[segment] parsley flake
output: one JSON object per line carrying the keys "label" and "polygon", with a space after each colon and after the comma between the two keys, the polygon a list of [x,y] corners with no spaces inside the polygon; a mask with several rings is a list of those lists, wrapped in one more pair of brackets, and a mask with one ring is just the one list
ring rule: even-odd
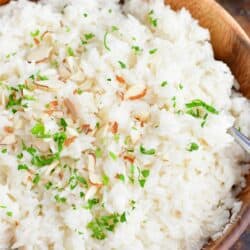
{"label": "parsley flake", "polygon": [[187,150],[187,151],[192,152],[193,151],[197,151],[199,149],[199,145],[193,142],[189,144]]}

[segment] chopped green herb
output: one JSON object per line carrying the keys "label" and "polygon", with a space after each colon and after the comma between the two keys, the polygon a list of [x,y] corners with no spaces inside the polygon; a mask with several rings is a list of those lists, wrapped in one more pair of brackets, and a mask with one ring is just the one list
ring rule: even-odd
{"label": "chopped green herb", "polygon": [[59,123],[61,127],[62,127],[65,132],[66,130],[68,125],[67,124],[67,123],[64,118],[61,118],[60,121],[60,123]]}
{"label": "chopped green herb", "polygon": [[178,86],[181,91],[183,89],[183,85],[182,84],[178,84],[180,85]]}
{"label": "chopped green herb", "polygon": [[114,161],[118,159],[116,158],[118,158],[116,154],[110,151],[109,154],[109,155]]}
{"label": "chopped green herb", "polygon": [[95,127],[98,129],[100,128],[100,124],[101,123],[97,122]]}
{"label": "chopped green herb", "polygon": [[213,114],[219,114],[219,113],[213,106],[209,105],[203,101],[199,99],[196,99],[190,102],[185,105],[186,107],[186,108],[190,109],[198,107],[202,107],[203,108],[208,112],[212,113]]}
{"label": "chopped green herb", "polygon": [[76,176],[71,176],[69,180],[70,188],[71,190],[75,189],[78,184],[78,182]]}
{"label": "chopped green herb", "polygon": [[156,48],[151,50],[150,49],[149,54],[155,54],[156,53],[158,49]]}
{"label": "chopped green herb", "polygon": [[51,181],[49,181],[49,182],[45,184],[45,187],[48,191],[52,186],[53,185]]}
{"label": "chopped green herb", "polygon": [[77,92],[78,95],[81,95],[84,91],[79,88],[78,88],[76,92]]}
{"label": "chopped green herb", "polygon": [[68,56],[73,56],[71,57],[75,56],[73,49],[69,46],[67,48],[67,52]]}
{"label": "chopped green herb", "polygon": [[136,201],[132,200],[130,201],[130,205],[132,208],[133,211],[135,208]]}
{"label": "chopped green herb", "polygon": [[117,174],[117,178],[123,182],[125,182],[125,176],[122,174]]}
{"label": "chopped green herb", "polygon": [[58,68],[59,66],[59,62],[55,60],[54,60],[50,62],[50,65],[55,68]]}
{"label": "chopped green herb", "polygon": [[95,154],[96,158],[101,158],[102,156],[102,152],[100,148],[98,148],[95,150]]}
{"label": "chopped green herb", "polygon": [[157,27],[158,23],[158,21],[154,16],[154,11],[152,10],[148,13],[148,17],[149,23],[152,25],[150,26]]}
{"label": "chopped green herb", "polygon": [[57,194],[58,195],[54,195],[56,196],[54,197],[56,201],[56,202],[61,203],[66,203],[67,199],[65,197],[61,197]]}
{"label": "chopped green herb", "polygon": [[84,191],[83,193],[81,190],[80,194],[80,198],[86,197],[85,196]]}
{"label": "chopped green herb", "polygon": [[139,54],[142,53],[143,49],[138,46],[133,46],[131,47],[135,54]]}
{"label": "chopped green herb", "polygon": [[4,154],[7,153],[7,149],[5,148],[0,151]]}
{"label": "chopped green herb", "polygon": [[85,178],[81,176],[77,176],[77,181],[81,184],[86,188],[88,188],[88,184]]}
{"label": "chopped green herb", "polygon": [[46,81],[50,79],[47,77],[48,76],[42,75],[39,73],[37,73],[37,80],[42,81]]}
{"label": "chopped green herb", "polygon": [[119,134],[114,134],[114,140],[117,144],[119,142],[120,136]]}
{"label": "chopped green herb", "polygon": [[106,32],[104,36],[104,46],[109,52],[110,50],[110,49],[108,45],[107,44],[107,39],[109,32]]}
{"label": "chopped green herb", "polygon": [[64,143],[67,138],[66,134],[63,132],[59,132],[53,135],[55,136],[53,138],[54,140],[57,144],[58,148],[58,152],[61,152],[63,148]]}
{"label": "chopped green herb", "polygon": [[66,32],[70,32],[71,30],[69,26],[66,26]]}
{"label": "chopped green herb", "polygon": [[117,26],[113,26],[111,27],[112,31],[113,32],[118,31],[119,30]]}
{"label": "chopped green herb", "polygon": [[155,155],[156,151],[155,149],[148,149],[148,150],[143,147],[143,145],[140,145],[140,152],[145,155]]}
{"label": "chopped green herb", "polygon": [[206,113],[203,118],[203,120],[201,124],[202,129],[205,125],[207,121],[208,115],[208,113]]}
{"label": "chopped green herb", "polygon": [[92,33],[86,33],[88,34],[84,34],[84,38],[82,39],[81,40],[82,45],[85,45],[89,43],[87,42],[95,37],[96,36]]}
{"label": "chopped green herb", "polygon": [[[107,38],[109,34],[109,33],[107,30],[104,35],[104,46],[108,51],[112,51],[111,50],[107,43]],[[111,32],[113,32],[118,31],[118,27],[114,26],[111,27]]]}
{"label": "chopped green herb", "polygon": [[32,182],[34,183],[32,184],[38,184],[40,180],[40,175],[38,174],[36,174]]}
{"label": "chopped green herb", "polygon": [[88,15],[87,13],[83,13],[83,15],[85,18],[89,16]]}
{"label": "chopped green herb", "polygon": [[126,213],[124,213],[126,212],[122,213],[121,217],[120,215],[120,220],[122,223],[127,221],[126,217]]}
{"label": "chopped green herb", "polygon": [[90,210],[96,205],[99,203],[99,199],[93,198],[95,199],[89,199],[87,202],[87,206],[86,204],[85,208]]}
{"label": "chopped green herb", "polygon": [[6,206],[2,205],[0,205],[0,208],[4,209],[8,208]]}
{"label": "chopped green herb", "polygon": [[141,173],[144,178],[147,178],[150,174],[150,170],[146,169],[144,170],[142,170]]}
{"label": "chopped green herb", "polygon": [[173,96],[175,97],[171,97],[173,98],[171,99],[173,103],[173,108],[176,108],[176,96]]}
{"label": "chopped green herb", "polygon": [[90,40],[94,38],[96,36],[92,33],[88,33],[84,35],[84,36],[86,40]]}
{"label": "chopped green herb", "polygon": [[163,81],[161,84],[161,87],[164,87],[168,85],[168,82],[167,81]]}
{"label": "chopped green herb", "polygon": [[40,33],[40,31],[38,29],[33,32],[30,32],[30,35],[33,37],[37,37]]}
{"label": "chopped green herb", "polygon": [[109,177],[105,175],[103,175],[102,180],[103,185],[107,186],[109,183]]}
{"label": "chopped green herb", "polygon": [[49,165],[53,162],[54,162],[55,159],[57,159],[57,155],[47,156],[40,156],[34,155],[31,161],[32,164],[38,167],[43,167],[47,165]]}
{"label": "chopped green herb", "polygon": [[126,64],[121,61],[118,61],[119,64],[122,69],[125,69],[126,68]]}
{"label": "chopped green herb", "polygon": [[33,128],[31,130],[32,135],[36,136],[38,138],[50,138],[50,135],[47,133],[46,133],[44,124],[40,122],[37,122]]}
{"label": "chopped green herb", "polygon": [[191,152],[193,151],[197,151],[199,149],[199,145],[193,142],[189,144],[187,150]]}
{"label": "chopped green herb", "polygon": [[146,180],[147,179],[139,179],[139,183],[142,188],[145,186]]}
{"label": "chopped green herb", "polygon": [[13,212],[9,211],[7,211],[6,214],[8,217],[12,217],[13,216]]}
{"label": "chopped green herb", "polygon": [[134,177],[135,171],[135,166],[133,164],[130,166],[130,171],[129,180],[133,185],[135,181]]}
{"label": "chopped green herb", "polygon": [[18,166],[18,170],[28,170],[29,169],[27,165],[25,164],[19,164]]}
{"label": "chopped green herb", "polygon": [[[9,109],[16,106],[21,106],[22,102],[22,98],[18,98],[17,99],[16,94],[13,93],[9,95],[8,101],[6,105],[6,108]],[[15,111],[14,108],[13,111]]]}
{"label": "chopped green herb", "polygon": [[96,239],[100,240],[104,240],[105,239],[107,235],[107,231],[114,231],[116,227],[119,222],[125,222],[124,220],[124,215],[122,220],[121,218],[121,215],[117,213],[116,213],[108,215],[97,217],[91,221],[87,224],[87,228],[92,232],[91,236]]}

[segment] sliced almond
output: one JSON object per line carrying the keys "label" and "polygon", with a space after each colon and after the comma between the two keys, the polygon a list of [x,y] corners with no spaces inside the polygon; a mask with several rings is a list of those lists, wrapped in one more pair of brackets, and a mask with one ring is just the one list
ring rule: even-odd
{"label": "sliced almond", "polygon": [[52,44],[53,43],[53,39],[52,35],[50,31],[45,31],[41,36],[41,40],[47,43],[48,44]]}
{"label": "sliced almond", "polygon": [[67,66],[63,63],[61,64],[60,64],[58,68],[59,78],[60,80],[65,81],[69,79],[71,75],[71,72],[68,67],[65,67]]}
{"label": "sliced almond", "polygon": [[65,146],[67,147],[71,145],[75,140],[77,137],[76,136],[72,136],[72,137],[67,138],[64,143]]}
{"label": "sliced almond", "polygon": [[90,125],[88,124],[83,124],[81,127],[81,132],[82,132],[87,135],[88,134],[93,131]]}
{"label": "sliced almond", "polygon": [[134,85],[129,88],[125,94],[125,99],[134,100],[140,99],[144,97],[145,96],[147,92],[147,88],[143,85],[139,84],[135,85]]}
{"label": "sliced almond", "polygon": [[46,85],[42,84],[39,83],[41,82],[37,82],[33,83],[36,89],[42,90],[43,91],[52,92],[56,91],[56,90]]}
{"label": "sliced almond", "polygon": [[65,98],[64,100],[64,104],[67,109],[67,110],[71,115],[73,120],[75,121],[78,117],[78,115],[77,110],[75,106],[69,98]]}
{"label": "sliced almond", "polygon": [[90,182],[94,184],[95,185],[102,185],[102,181],[100,177],[100,176],[97,175],[95,170],[96,160],[95,155],[93,154],[88,154],[88,164],[89,178]]}
{"label": "sliced almond", "polygon": [[73,74],[70,78],[72,81],[79,82],[79,83],[84,81],[86,77],[85,76],[83,72],[79,70],[77,73]]}
{"label": "sliced almond", "polygon": [[96,193],[98,189],[99,188],[95,186],[91,186],[86,193],[85,197],[85,201],[89,200],[89,199],[93,198]]}
{"label": "sliced almond", "polygon": [[33,145],[39,149],[39,151],[42,151],[40,152],[44,153],[48,152],[50,148],[49,144],[41,140],[35,140],[33,143]]}
{"label": "sliced almond", "polygon": [[0,145],[11,145],[16,143],[16,139],[15,135],[11,134],[12,135],[8,135],[1,139],[0,141]]}
{"label": "sliced almond", "polygon": [[50,56],[51,52],[53,48],[51,47],[42,45],[42,46],[37,47],[32,49],[27,56],[27,61],[31,63],[31,62],[40,63],[46,61]]}

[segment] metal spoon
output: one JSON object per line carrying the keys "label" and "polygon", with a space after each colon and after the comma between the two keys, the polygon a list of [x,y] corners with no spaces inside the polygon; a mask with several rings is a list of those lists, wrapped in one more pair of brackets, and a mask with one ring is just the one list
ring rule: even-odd
{"label": "metal spoon", "polygon": [[233,128],[230,129],[230,132],[231,134],[239,144],[240,146],[241,144],[242,148],[246,150],[246,152],[250,153],[250,139],[248,138],[244,135],[237,129],[233,127]]}

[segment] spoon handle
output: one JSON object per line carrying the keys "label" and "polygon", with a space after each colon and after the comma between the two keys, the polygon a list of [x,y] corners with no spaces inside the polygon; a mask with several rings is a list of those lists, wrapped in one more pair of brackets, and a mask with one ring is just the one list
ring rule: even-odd
{"label": "spoon handle", "polygon": [[231,128],[230,131],[231,134],[235,139],[242,147],[244,149],[250,154],[250,139],[248,138],[244,135],[237,129],[235,128]]}
{"label": "spoon handle", "polygon": [[199,20],[200,23],[203,27],[208,28],[211,34],[211,40],[215,53],[216,58],[225,62],[230,67],[240,84],[240,90],[246,97],[250,98],[250,40],[246,33],[229,13],[213,0],[165,0],[165,2],[171,6],[174,10],[178,10],[184,7],[190,11],[193,17]]}

